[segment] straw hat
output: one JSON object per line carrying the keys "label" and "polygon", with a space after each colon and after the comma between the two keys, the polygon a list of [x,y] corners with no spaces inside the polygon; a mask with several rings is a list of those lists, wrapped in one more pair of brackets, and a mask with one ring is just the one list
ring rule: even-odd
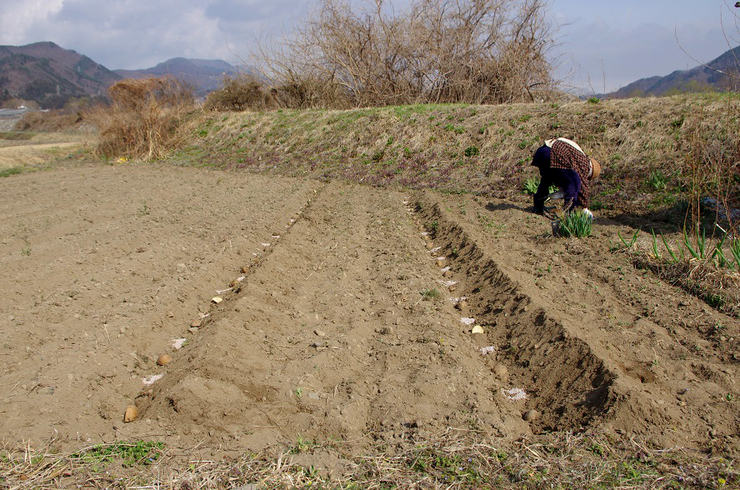
{"label": "straw hat", "polygon": [[599,176],[601,172],[601,166],[598,161],[592,158],[589,160],[591,161],[592,169],[590,180],[596,180]]}

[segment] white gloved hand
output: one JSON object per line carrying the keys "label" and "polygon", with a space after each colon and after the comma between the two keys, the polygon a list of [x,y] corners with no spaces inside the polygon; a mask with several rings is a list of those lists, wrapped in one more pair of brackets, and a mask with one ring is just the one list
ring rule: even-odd
{"label": "white gloved hand", "polygon": [[593,221],[594,217],[592,212],[588,209],[587,208],[583,208],[582,212],[588,216],[591,221]]}

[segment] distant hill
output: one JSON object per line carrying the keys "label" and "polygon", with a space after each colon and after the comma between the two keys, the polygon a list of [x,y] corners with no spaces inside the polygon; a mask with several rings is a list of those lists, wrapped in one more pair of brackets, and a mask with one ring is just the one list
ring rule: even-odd
{"label": "distant hill", "polygon": [[660,96],[691,92],[716,91],[740,91],[740,46],[726,52],[719,57],[705,65],[701,65],[689,70],[676,71],[664,77],[656,76],[638,80],[616,91],[606,95],[607,98],[624,98],[644,96]]}
{"label": "distant hill", "polygon": [[161,63],[152,68],[137,70],[110,70],[87,57],[72,50],[65,49],[52,42],[40,42],[23,46],[0,46],[0,102],[14,98],[38,102],[42,108],[59,108],[72,97],[105,97],[109,86],[123,78],[141,78],[165,76],[173,76],[191,85],[197,94],[202,96],[218,88],[224,75],[235,75],[239,70],[225,61],[176,58]]}
{"label": "distant hill", "polygon": [[43,107],[59,107],[70,97],[89,96],[87,97],[104,96],[108,87],[121,77],[87,57],[71,50],[64,49],[52,42],[41,42],[22,46],[0,46],[0,100],[6,100],[13,97],[36,101]]}
{"label": "distant hill", "polygon": [[218,88],[224,75],[233,75],[237,74],[237,68],[224,61],[218,60],[212,60],[190,59],[178,57],[159,64],[152,68],[137,70],[114,70],[115,73],[124,78],[141,78],[165,76],[169,75],[189,84],[195,88],[196,94],[204,95]]}

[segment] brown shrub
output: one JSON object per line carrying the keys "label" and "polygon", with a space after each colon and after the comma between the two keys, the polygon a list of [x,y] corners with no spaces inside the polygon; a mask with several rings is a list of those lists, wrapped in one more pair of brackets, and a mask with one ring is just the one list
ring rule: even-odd
{"label": "brown shrub", "polygon": [[297,31],[296,37],[270,52],[263,50],[261,55],[268,77],[278,87],[293,87],[297,79],[321,87],[336,87],[331,96],[297,97],[298,102],[311,104],[335,102],[359,107],[438,102],[495,103],[534,100],[550,94],[553,83],[546,55],[553,42],[549,26],[545,21],[545,0],[414,0],[408,9],[398,12],[386,0],[370,0],[351,4],[346,0],[322,0],[316,12]]}
{"label": "brown shrub", "polygon": [[82,113],[70,113],[58,110],[47,112],[27,112],[16,124],[14,130],[19,131],[48,132],[56,132],[73,131],[78,130],[83,120]]}
{"label": "brown shrub", "polygon": [[291,108],[298,109],[319,107],[348,108],[351,104],[346,94],[338,84],[324,81],[318,78],[304,75],[300,76],[293,74],[280,85],[269,87],[258,78],[251,75],[242,75],[235,77],[225,77],[220,88],[210,93],[207,98],[204,106],[205,110],[230,111],[243,111],[248,110],[261,111],[279,108]]}
{"label": "brown shrub", "polygon": [[229,111],[241,111],[249,109],[256,110],[265,110],[274,108],[277,104],[273,95],[258,78],[251,75],[244,74],[232,77],[230,76],[225,76],[219,89],[212,92],[207,96],[204,108],[208,110]]}
{"label": "brown shrub", "polygon": [[97,106],[85,114],[87,120],[98,128],[100,138],[96,150],[97,155],[105,157],[124,156],[151,161],[164,157],[169,150],[178,146],[180,142],[177,130],[183,119],[192,108],[194,100],[192,88],[173,78],[129,79],[119,81],[110,87],[109,94],[112,103],[108,106]]}
{"label": "brown shrub", "polygon": [[735,131],[737,118],[740,114],[740,99],[732,96],[719,97],[717,102],[708,107],[694,111],[682,142],[684,158],[682,171],[690,194],[690,220],[692,228],[701,221],[704,199],[710,197],[717,205],[710,206],[714,221],[723,223],[729,232],[737,233],[740,223],[737,217],[737,210],[740,206],[740,144]]}

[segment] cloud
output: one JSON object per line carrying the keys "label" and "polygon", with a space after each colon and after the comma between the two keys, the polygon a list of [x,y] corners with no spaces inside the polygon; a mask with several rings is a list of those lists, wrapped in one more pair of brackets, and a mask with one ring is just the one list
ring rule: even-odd
{"label": "cloud", "polygon": [[20,45],[41,41],[52,41],[67,49],[73,49],[110,68],[146,68],[171,58],[181,56],[194,58],[221,59],[235,63],[248,56],[256,39],[264,35],[278,33],[290,29],[292,20],[304,15],[309,0],[216,0],[205,2],[198,0],[113,0],[102,2],[95,0],[3,0],[0,9],[0,44]]}
{"label": "cloud", "polygon": [[[258,38],[267,43],[291,31],[293,26],[303,20],[317,0],[0,0],[0,44],[20,45],[41,41],[52,41],[67,49],[73,49],[110,68],[147,68],[173,57],[217,58],[236,63],[248,58]],[[709,61],[728,49],[719,29],[719,7],[707,13],[708,9],[694,0],[676,0],[676,8],[666,9],[662,3],[627,0],[618,8],[596,2],[583,9],[581,0],[560,0],[552,17],[560,24],[567,24],[562,29],[561,59],[571,60],[557,71],[563,77],[571,69],[579,73],[572,83],[587,88],[589,76],[595,90],[601,91],[606,79],[607,89],[611,90],[642,77],[666,74],[674,70],[697,65],[677,45],[672,26],[678,25],[678,38],[686,52],[701,61]],[[409,0],[393,0],[397,11],[408,5]],[[363,0],[350,0],[357,6]],[[638,19],[656,19],[652,23]]]}
{"label": "cloud", "polygon": [[63,5],[63,0],[4,0],[0,12],[0,44],[10,44],[14,43],[16,39],[24,38],[24,34],[30,27],[47,23],[49,18],[61,9]]}

